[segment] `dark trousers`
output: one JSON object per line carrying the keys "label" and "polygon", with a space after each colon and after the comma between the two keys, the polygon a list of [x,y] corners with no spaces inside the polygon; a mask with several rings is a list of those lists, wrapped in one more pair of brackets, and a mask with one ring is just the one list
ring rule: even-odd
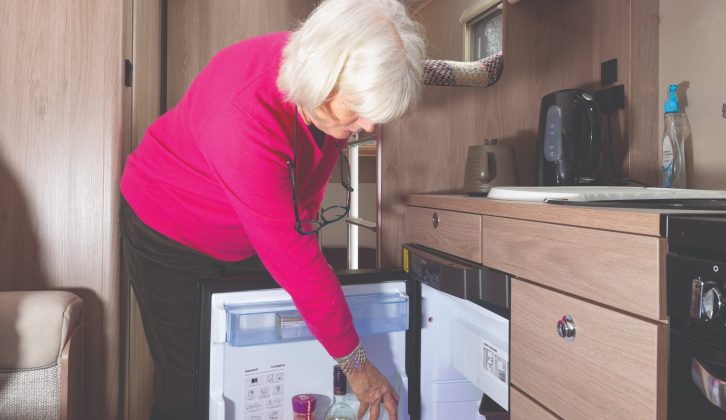
{"label": "dark trousers", "polygon": [[120,220],[122,237],[123,262],[139,305],[145,334],[155,366],[154,381],[154,403],[151,420],[179,419],[198,419],[198,379],[197,375],[199,339],[199,282],[217,279],[226,274],[241,274],[247,272],[258,272],[263,268],[256,256],[234,264],[217,260],[163,236],[144,224],[124,200],[122,200]]}

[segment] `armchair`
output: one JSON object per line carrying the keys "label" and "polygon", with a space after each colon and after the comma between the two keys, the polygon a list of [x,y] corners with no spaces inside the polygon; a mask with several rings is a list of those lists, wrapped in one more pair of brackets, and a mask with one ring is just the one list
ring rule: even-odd
{"label": "armchair", "polygon": [[70,420],[82,418],[82,361],[83,343],[82,300],[72,293],[61,291],[14,291],[0,293],[0,418],[10,418],[18,420]]}

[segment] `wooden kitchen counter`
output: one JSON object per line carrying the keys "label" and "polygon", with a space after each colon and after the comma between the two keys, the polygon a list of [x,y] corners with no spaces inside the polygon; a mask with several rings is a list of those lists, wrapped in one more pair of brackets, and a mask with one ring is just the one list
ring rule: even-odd
{"label": "wooden kitchen counter", "polygon": [[[510,381],[513,390],[510,408],[513,418],[531,418],[533,407],[540,407],[540,417],[581,418],[595,419],[630,418],[661,420],[666,418],[667,387],[668,330],[666,304],[666,261],[668,242],[661,230],[663,214],[715,212],[662,209],[628,209],[558,205],[539,202],[497,200],[461,195],[413,195],[408,198],[404,241],[422,245],[511,274],[510,361]],[[565,336],[559,325],[567,320],[571,325],[571,335]]]}
{"label": "wooden kitchen counter", "polygon": [[407,204],[413,206],[442,209],[459,212],[526,220],[532,221],[597,229],[652,236],[662,236],[661,227],[661,214],[684,213],[714,213],[709,211],[690,211],[667,209],[624,209],[608,207],[588,207],[548,204],[541,202],[491,200],[484,197],[475,197],[463,195],[411,195],[408,200]]}

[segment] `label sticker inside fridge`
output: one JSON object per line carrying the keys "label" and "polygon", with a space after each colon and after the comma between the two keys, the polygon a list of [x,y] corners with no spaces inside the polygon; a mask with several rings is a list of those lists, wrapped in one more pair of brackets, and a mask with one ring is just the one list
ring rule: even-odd
{"label": "label sticker inside fridge", "polygon": [[483,354],[483,365],[482,367],[485,372],[506,383],[507,381],[507,366],[508,362],[506,358],[499,352],[497,348],[482,340]]}
{"label": "label sticker inside fridge", "polygon": [[285,364],[281,364],[268,367],[246,369],[244,375],[244,393],[246,402],[245,409],[245,420],[283,420],[285,416],[284,391],[285,387]]}

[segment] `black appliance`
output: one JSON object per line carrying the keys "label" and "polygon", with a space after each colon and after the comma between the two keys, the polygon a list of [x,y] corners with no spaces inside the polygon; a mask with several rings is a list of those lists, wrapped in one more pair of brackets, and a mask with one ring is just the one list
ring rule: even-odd
{"label": "black appliance", "polygon": [[726,419],[726,215],[671,215],[667,217],[666,232],[669,244],[669,252],[667,256],[667,299],[670,330],[670,349],[668,403],[668,418],[672,420],[689,419]]}
{"label": "black appliance", "polygon": [[598,183],[602,150],[601,115],[600,109],[594,97],[583,90],[569,89],[551,93],[543,97],[541,103],[538,136],[538,183],[542,186],[559,186],[590,185]]}

